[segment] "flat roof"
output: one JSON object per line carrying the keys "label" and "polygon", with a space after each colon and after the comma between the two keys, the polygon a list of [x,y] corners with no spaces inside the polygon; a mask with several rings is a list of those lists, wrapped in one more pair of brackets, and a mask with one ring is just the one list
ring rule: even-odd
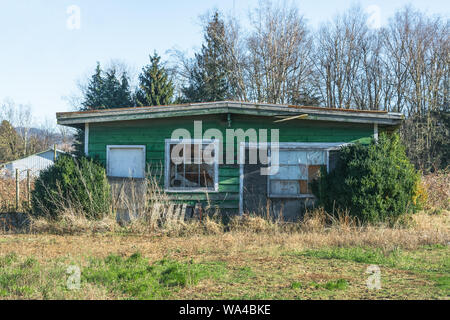
{"label": "flat roof", "polygon": [[306,120],[334,121],[343,122],[366,123],[375,123],[387,125],[399,125],[404,118],[401,113],[393,113],[384,111],[370,110],[342,109],[338,109],[310,106],[300,106],[230,101],[221,101],[217,102],[194,103],[173,105],[106,109],[71,112],[60,112],[56,114],[58,124],[72,126],[77,126],[87,123],[109,122],[133,120],[165,118],[227,113],[234,114],[239,114],[263,116],[294,116],[303,114],[307,115]]}

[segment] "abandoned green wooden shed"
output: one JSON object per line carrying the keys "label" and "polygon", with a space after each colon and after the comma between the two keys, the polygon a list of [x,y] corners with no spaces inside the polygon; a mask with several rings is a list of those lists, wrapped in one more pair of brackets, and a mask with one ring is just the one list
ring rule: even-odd
{"label": "abandoned green wooden shed", "polygon": [[381,132],[394,130],[402,121],[402,114],[379,111],[367,111],[344,109],[223,101],[217,102],[162,106],[109,109],[90,111],[57,113],[58,124],[85,129],[84,147],[86,155],[99,160],[105,165],[108,176],[141,179],[150,174],[157,178],[164,190],[173,201],[186,203],[191,206],[208,201],[225,212],[243,213],[269,209],[272,213],[283,212],[285,217],[295,217],[314,200],[308,183],[317,176],[320,167],[325,166],[329,170],[333,169],[339,146],[354,142],[368,143]]}

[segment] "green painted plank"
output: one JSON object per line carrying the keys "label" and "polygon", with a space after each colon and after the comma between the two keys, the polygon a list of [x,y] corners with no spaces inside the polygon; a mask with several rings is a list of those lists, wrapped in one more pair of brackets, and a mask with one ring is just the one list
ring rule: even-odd
{"label": "green painted plank", "polygon": [[224,200],[233,201],[238,201],[239,199],[239,194],[237,193],[208,193],[207,195],[204,193],[167,193],[167,195],[169,199],[181,200],[187,200],[185,201],[192,200],[207,201],[208,198],[211,201],[226,201]]}
{"label": "green painted plank", "polygon": [[219,174],[219,184],[223,185],[230,184],[228,185],[237,184],[239,185],[239,177],[221,177]]}
{"label": "green painted plank", "polygon": [[236,169],[222,168],[219,167],[219,176],[225,176],[230,177],[239,176],[239,168]]}
{"label": "green painted plank", "polygon": [[239,185],[219,185],[219,192],[239,192]]}

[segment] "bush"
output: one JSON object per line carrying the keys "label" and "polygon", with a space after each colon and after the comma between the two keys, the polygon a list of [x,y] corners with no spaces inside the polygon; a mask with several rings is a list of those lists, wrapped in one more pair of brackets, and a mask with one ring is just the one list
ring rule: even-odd
{"label": "bush", "polygon": [[82,157],[77,159],[70,156],[61,156],[54,165],[41,172],[38,178],[35,182],[35,188],[32,193],[32,200],[33,214],[40,216],[46,215],[56,218],[61,213],[68,210],[73,210],[77,213],[83,213],[87,218],[94,219],[100,219],[110,211],[110,199],[111,201],[110,188],[106,176],[105,169],[101,165],[96,163],[92,160]]}
{"label": "bush", "polygon": [[400,216],[417,208],[420,204],[416,201],[420,180],[419,175],[407,157],[404,149],[397,134],[389,136],[382,134],[378,142],[373,141],[369,146],[355,144],[344,147],[340,150],[339,159],[335,169],[329,173],[322,169],[320,177],[311,184],[314,195],[318,198],[318,203],[324,207],[327,212],[334,214],[338,212],[347,211],[362,222],[378,222],[382,221],[395,222]]}

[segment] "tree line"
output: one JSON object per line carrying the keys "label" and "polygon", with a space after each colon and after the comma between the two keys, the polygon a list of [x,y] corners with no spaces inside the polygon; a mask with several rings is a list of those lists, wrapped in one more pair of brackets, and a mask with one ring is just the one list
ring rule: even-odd
{"label": "tree line", "polygon": [[192,58],[180,52],[174,52],[172,61],[163,62],[156,52],[150,56],[149,64],[143,67],[136,86],[132,88],[128,74],[113,67],[103,71],[99,63],[89,82],[83,89],[82,110],[104,108],[215,101],[228,99],[254,102],[321,106],[331,108],[370,110],[380,110],[403,113],[406,119],[400,130],[409,157],[418,168],[429,171],[448,167],[450,155],[449,134],[450,27],[449,20],[439,16],[430,16],[409,6],[400,9],[390,18],[385,26],[376,29],[367,27],[368,15],[358,6],[353,7],[317,28],[311,28],[297,7],[261,1],[258,8],[251,10],[249,17],[249,27],[243,28],[241,21],[233,16],[229,17],[215,9],[203,18],[203,44]]}
{"label": "tree line", "polygon": [[30,106],[16,103],[10,99],[5,99],[0,105],[0,163],[4,163],[31,155],[45,150],[54,146],[54,144],[58,144],[58,148],[68,151],[72,142],[71,134],[68,128],[61,126],[57,128],[48,120],[43,122],[37,127],[33,127],[33,117]]}

